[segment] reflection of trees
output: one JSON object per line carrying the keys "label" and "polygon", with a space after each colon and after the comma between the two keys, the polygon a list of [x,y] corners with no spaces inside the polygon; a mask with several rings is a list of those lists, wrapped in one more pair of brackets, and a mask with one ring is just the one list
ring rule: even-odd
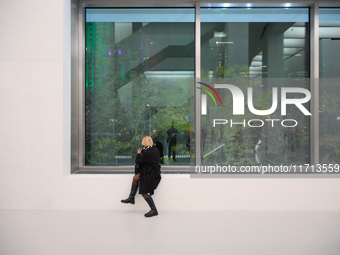
{"label": "reflection of trees", "polygon": [[[254,148],[260,135],[259,128],[251,128],[243,127],[243,125],[234,125],[230,128],[230,119],[234,122],[243,122],[243,118],[247,120],[251,119],[251,115],[247,110],[243,116],[233,116],[232,109],[232,94],[227,90],[220,89],[218,91],[224,106],[215,106],[213,102],[208,97],[208,112],[206,116],[201,116],[202,124],[202,128],[206,132],[206,136],[204,148],[202,151],[202,164],[224,164],[247,165],[255,163],[254,152]],[[249,79],[242,79],[239,74],[243,77],[247,74],[247,67],[234,66],[236,67],[230,69],[222,75],[218,74],[218,76],[231,77],[228,79],[210,79],[206,81],[209,84],[232,84],[238,86],[242,91],[246,91],[249,84]],[[214,128],[212,124],[214,119],[225,119],[229,121],[226,125],[218,125]]]}
{"label": "reflection of trees", "polygon": [[166,151],[164,153],[167,155],[168,146],[166,140],[167,136],[166,132],[172,124],[174,124],[179,133],[177,135],[176,155],[188,155],[189,152],[186,146],[188,134],[187,132],[190,128],[190,87],[192,87],[192,78],[175,78],[167,77],[169,78],[152,79],[148,79],[148,85],[150,92],[155,91],[154,96],[150,97],[151,101],[150,104],[154,113],[152,116],[152,130],[156,132],[160,140],[164,145]]}
{"label": "reflection of trees", "polygon": [[[208,98],[208,114],[202,117],[202,126],[207,132],[207,141],[203,153],[203,162],[207,164],[225,164],[246,165],[259,163],[282,164],[294,163],[299,164],[307,163],[309,160],[309,117],[306,117],[295,105],[287,105],[287,116],[281,116],[280,92],[278,98],[278,106],[276,111],[269,116],[258,116],[253,114],[248,110],[247,103],[247,87],[253,87],[253,103],[255,108],[259,110],[264,110],[269,109],[272,105],[272,87],[278,87],[278,93],[281,87],[303,87],[308,88],[309,82],[304,80],[280,79],[260,79],[236,78],[234,79],[209,80],[211,84],[232,84],[237,86],[243,91],[245,98],[245,114],[242,116],[233,116],[232,111],[232,94],[227,90],[220,89],[218,91],[225,105],[223,107],[217,106]],[[295,119],[298,123],[297,127],[283,127],[280,122],[284,119]],[[248,127],[248,121],[252,119],[262,120],[265,124],[261,127]],[[225,125],[218,125],[214,128],[212,127],[213,119],[227,119],[229,123]],[[243,122],[244,119],[246,128],[241,125],[234,125],[230,128],[230,119],[234,122]],[[274,127],[270,127],[272,123],[269,119],[279,119],[274,122]],[[303,96],[305,95],[293,94],[289,98]],[[223,146],[211,154],[208,154],[220,146]],[[260,125],[259,121],[250,124],[253,125]],[[295,123],[291,122],[285,125],[291,125]]]}
{"label": "reflection of trees", "polygon": [[[232,102],[232,98],[231,93],[219,90],[222,100],[226,104],[223,107],[219,106],[208,105],[208,114],[201,117],[202,121],[202,129],[205,129],[207,133],[206,144],[203,152],[203,162],[213,164],[217,163],[222,164],[238,164],[243,165],[255,163],[253,155],[254,148],[259,135],[258,128],[250,129],[241,125],[234,125],[230,127],[230,119],[234,122],[243,122],[243,119],[249,119],[249,113],[245,113],[245,115],[241,117],[237,116],[233,116],[232,107],[226,102]],[[218,119],[216,118],[225,119],[229,121],[226,125],[218,125],[214,128],[212,127],[213,119]],[[241,84],[241,82],[235,83],[237,82],[232,83],[228,81],[229,84],[235,84],[242,89],[243,88],[248,87],[248,82]],[[208,153],[224,144],[221,148],[210,154]]]}
{"label": "reflection of trees", "polygon": [[320,79],[320,112],[319,116],[320,122],[320,163],[324,163],[331,164],[339,163],[340,149],[340,137],[339,133],[340,123],[339,115],[340,105],[339,97],[340,89],[340,82],[336,79]]}
{"label": "reflection of trees", "polygon": [[[166,138],[166,132],[173,123],[180,132],[179,139],[181,139],[181,133],[187,129],[190,118],[189,100],[190,96],[190,79],[170,78],[157,78],[140,76],[119,90],[119,97],[122,105],[127,115],[127,120],[129,128],[132,130],[133,136],[140,138],[145,135],[151,135],[155,132],[161,142],[164,143]],[[177,148],[179,152],[183,152],[183,149]],[[136,89],[139,93],[135,94]]]}
{"label": "reflection of trees", "polygon": [[[188,127],[190,116],[189,100],[190,96],[190,84],[188,80],[184,81],[180,79],[176,81],[169,79],[172,83],[173,91],[162,90],[162,85],[167,86],[161,82],[151,78],[146,79],[141,75],[133,78],[130,82],[123,86],[116,86],[121,82],[116,80],[108,81],[99,89],[93,88],[86,91],[87,95],[86,104],[87,108],[86,123],[86,139],[87,159],[89,164],[116,164],[118,159],[114,156],[134,156],[136,150],[140,145],[143,136],[151,135],[155,129],[157,134],[164,145],[166,130],[174,123],[180,132],[179,139],[185,140],[184,132]],[[178,154],[189,153],[184,142],[178,144]]]}
{"label": "reflection of trees", "polygon": [[[167,58],[169,53],[173,48],[167,40],[167,36],[154,33],[152,28],[158,25],[142,27],[142,23],[132,23],[133,32],[128,37],[116,39],[114,23],[86,23],[86,79],[85,102],[85,163],[96,165],[132,164],[137,148],[141,146],[142,136],[153,134],[155,130],[160,141],[164,143],[166,131],[173,122],[179,131],[178,139],[184,142],[178,143],[177,154],[187,154],[188,150],[185,145],[187,132],[190,121],[190,89],[192,82],[189,77],[183,78],[179,75],[173,75],[167,74],[167,78],[160,78],[156,76],[148,75],[148,71]],[[193,40],[189,35],[183,44],[189,43]],[[182,27],[182,23],[173,25]],[[131,159],[121,159],[127,156]]]}
{"label": "reflection of trees", "polygon": [[172,84],[173,91],[163,91],[161,81],[152,78],[146,79],[141,76],[137,76],[133,80],[117,90],[114,82],[108,82],[99,90],[87,90],[87,100],[86,104],[88,109],[86,117],[87,129],[87,154],[90,163],[115,164],[115,156],[129,155],[131,156],[135,154],[136,148],[140,147],[140,143],[144,135],[151,135],[155,130],[160,140],[164,144],[166,137],[166,130],[174,123],[179,131],[178,139],[183,139],[182,143],[178,142],[177,154],[187,154],[189,153],[185,145],[186,139],[184,134],[187,129],[190,122],[190,83],[179,79]]}
{"label": "reflection of trees", "polygon": [[[309,162],[309,116],[305,116],[295,105],[287,105],[287,116],[281,116],[281,105],[278,103],[278,109],[269,117],[272,119],[276,119],[280,120],[276,122],[274,128],[268,125],[263,128],[261,139],[262,143],[259,149],[260,157],[260,163],[281,164],[303,164]],[[309,89],[309,79],[268,79],[268,87],[278,87],[279,89],[283,87],[301,87]],[[280,122],[286,119],[292,119],[297,121],[298,125],[295,127],[283,127]],[[289,93],[287,98],[299,98],[304,97],[304,94]],[[285,125],[291,125],[295,122],[286,122]],[[303,104],[308,110],[309,104]]]}
{"label": "reflection of trees", "polygon": [[94,88],[86,90],[86,99],[85,103],[86,107],[86,129],[85,145],[86,147],[86,163],[91,164],[99,164],[114,163],[116,160],[115,156],[124,151],[127,152],[131,147],[133,141],[130,141],[129,137],[131,132],[125,124],[127,114],[124,109],[117,100],[117,92],[114,81],[107,81],[99,88],[94,87]]}

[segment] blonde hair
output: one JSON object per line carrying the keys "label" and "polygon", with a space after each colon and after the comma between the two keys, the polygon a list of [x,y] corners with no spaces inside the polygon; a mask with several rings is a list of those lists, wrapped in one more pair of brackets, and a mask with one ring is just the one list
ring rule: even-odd
{"label": "blonde hair", "polygon": [[153,145],[153,141],[151,137],[149,136],[145,136],[144,138],[143,136],[142,144],[144,147],[151,146]]}

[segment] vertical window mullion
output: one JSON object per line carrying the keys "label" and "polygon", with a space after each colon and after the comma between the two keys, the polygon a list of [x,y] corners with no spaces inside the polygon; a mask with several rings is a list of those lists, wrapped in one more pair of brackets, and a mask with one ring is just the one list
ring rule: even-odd
{"label": "vertical window mullion", "polygon": [[311,101],[311,114],[312,112],[310,127],[311,125],[311,132],[310,134],[311,138],[310,142],[311,160],[310,164],[315,165],[319,163],[319,4],[315,3],[311,6],[310,13],[310,74],[310,79],[311,81],[310,86],[312,96]]}
{"label": "vertical window mullion", "polygon": [[79,85],[78,83],[79,88],[78,117],[78,125],[79,129],[78,134],[78,163],[79,167],[83,167],[85,164],[85,120],[84,116],[85,112],[85,93],[83,85],[85,81],[85,42],[85,28],[86,24],[85,19],[85,10],[86,4],[80,2],[78,7],[79,11],[79,25],[80,23],[79,32],[79,70],[81,70],[79,73]]}
{"label": "vertical window mullion", "polygon": [[196,166],[200,165],[201,157],[201,145],[200,147],[201,141],[201,123],[200,104],[201,106],[200,90],[196,88],[196,80],[200,79],[201,77],[201,34],[200,11],[200,4],[201,3],[197,2],[195,8],[195,85],[194,83],[195,89],[195,156],[196,154],[195,160],[195,164]]}

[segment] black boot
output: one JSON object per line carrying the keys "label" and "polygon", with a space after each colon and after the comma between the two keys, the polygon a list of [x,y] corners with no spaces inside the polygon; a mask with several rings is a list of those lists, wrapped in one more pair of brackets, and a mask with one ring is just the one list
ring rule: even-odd
{"label": "black boot", "polygon": [[151,209],[151,210],[143,216],[147,217],[150,217],[158,215],[158,213],[153,200],[149,194],[147,198],[145,198],[146,201],[149,205]]}
{"label": "black boot", "polygon": [[131,190],[130,194],[128,198],[124,200],[121,200],[122,203],[128,203],[135,204],[135,196],[138,188],[138,184],[136,185],[132,183]]}

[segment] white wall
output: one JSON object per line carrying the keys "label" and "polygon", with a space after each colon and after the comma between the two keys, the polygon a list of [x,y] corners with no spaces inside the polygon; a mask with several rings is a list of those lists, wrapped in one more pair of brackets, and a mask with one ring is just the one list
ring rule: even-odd
{"label": "white wall", "polygon": [[[1,84],[0,103],[1,109],[0,142],[0,210],[136,210],[147,210],[147,206],[141,197],[138,197],[134,206],[120,203],[120,199],[126,198],[130,188],[131,175],[74,175],[64,174],[69,172],[70,104],[69,59],[64,57],[68,55],[69,25],[69,0],[60,1],[44,0],[0,0],[0,78]],[[305,210],[340,210],[340,179],[268,179],[191,179],[183,175],[165,175],[154,197],[159,210],[280,210],[284,211]],[[66,43],[64,49],[63,39]]]}

